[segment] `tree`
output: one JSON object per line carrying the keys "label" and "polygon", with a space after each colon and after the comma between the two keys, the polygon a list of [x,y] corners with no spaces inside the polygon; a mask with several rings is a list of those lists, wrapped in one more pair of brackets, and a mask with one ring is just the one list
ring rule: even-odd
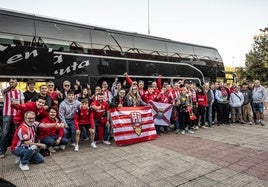
{"label": "tree", "polygon": [[254,43],[252,44],[252,48],[248,54],[246,54],[245,67],[244,71],[245,69],[244,75],[247,80],[259,80],[263,83],[268,83],[268,28],[263,29],[265,30],[259,30],[262,32],[258,35],[254,36]]}

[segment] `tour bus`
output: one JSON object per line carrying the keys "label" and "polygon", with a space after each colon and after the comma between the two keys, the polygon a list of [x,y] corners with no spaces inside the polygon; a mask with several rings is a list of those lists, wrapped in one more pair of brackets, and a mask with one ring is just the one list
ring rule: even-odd
{"label": "tour bus", "polygon": [[49,18],[40,16],[0,9],[0,81],[5,81],[12,77],[16,78],[20,81],[26,81],[31,78],[40,81],[52,80],[58,85],[64,80],[68,80],[72,81],[78,80],[84,83],[89,83],[93,85],[99,84],[103,80],[108,80],[113,81],[115,77],[124,78],[123,74],[127,72],[130,77],[134,80],[138,80],[142,79],[149,82],[155,80],[160,74],[164,80],[175,79],[189,79],[200,84],[206,81],[216,81],[225,77],[224,66],[222,59],[216,48],[174,41],[169,39],[147,35],[105,28]]}

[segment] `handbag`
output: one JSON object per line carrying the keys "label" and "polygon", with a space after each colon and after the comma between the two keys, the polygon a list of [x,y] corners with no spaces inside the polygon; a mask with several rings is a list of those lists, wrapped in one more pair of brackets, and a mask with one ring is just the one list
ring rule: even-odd
{"label": "handbag", "polygon": [[189,114],[189,117],[191,121],[193,121],[197,119],[196,115],[191,111]]}

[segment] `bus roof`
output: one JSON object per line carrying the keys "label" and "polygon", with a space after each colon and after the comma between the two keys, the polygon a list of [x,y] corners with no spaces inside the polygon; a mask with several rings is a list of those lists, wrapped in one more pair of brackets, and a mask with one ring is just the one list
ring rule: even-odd
{"label": "bus roof", "polygon": [[114,29],[107,28],[93,25],[89,25],[72,21],[66,20],[60,20],[57,18],[48,17],[40,15],[32,14],[24,12],[0,8],[0,14],[16,16],[24,18],[32,19],[41,21],[45,21],[72,26],[89,29],[102,31],[109,32],[131,36],[141,37],[143,38],[156,40],[166,42],[178,44],[188,45],[198,47],[206,48],[214,50],[218,51],[217,50],[217,49],[213,47],[195,44],[177,41],[176,41],[169,39],[150,35],[137,33],[138,32],[132,32],[122,31]]}

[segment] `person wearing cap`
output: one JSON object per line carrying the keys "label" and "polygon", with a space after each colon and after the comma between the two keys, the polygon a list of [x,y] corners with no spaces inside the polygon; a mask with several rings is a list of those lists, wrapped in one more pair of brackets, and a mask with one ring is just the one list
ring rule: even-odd
{"label": "person wearing cap", "polygon": [[74,117],[78,109],[78,108],[81,104],[81,102],[76,99],[75,98],[74,92],[73,90],[69,90],[67,93],[67,97],[60,103],[59,108],[59,116],[60,120],[64,123],[65,131],[65,137],[71,140],[70,141],[70,142],[73,147],[75,146],[75,139],[76,133],[74,121]]}
{"label": "person wearing cap", "polygon": [[244,123],[242,119],[242,115],[241,106],[242,106],[244,102],[244,98],[243,94],[239,91],[239,86],[235,85],[233,87],[233,93],[230,94],[229,105],[230,103],[231,109],[232,123],[235,123],[236,121],[236,117],[238,117],[241,123],[241,124],[245,124]]}

